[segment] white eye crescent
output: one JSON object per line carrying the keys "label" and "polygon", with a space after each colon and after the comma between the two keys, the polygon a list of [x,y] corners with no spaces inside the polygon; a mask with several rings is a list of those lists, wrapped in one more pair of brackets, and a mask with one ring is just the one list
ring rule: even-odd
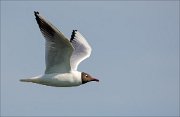
{"label": "white eye crescent", "polygon": [[85,75],[85,77],[88,77],[88,75]]}

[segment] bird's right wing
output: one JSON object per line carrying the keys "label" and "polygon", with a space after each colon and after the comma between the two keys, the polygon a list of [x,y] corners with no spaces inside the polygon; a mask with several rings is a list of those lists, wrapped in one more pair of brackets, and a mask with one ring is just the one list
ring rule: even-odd
{"label": "bird's right wing", "polygon": [[73,46],[72,45],[66,37],[54,26],[48,21],[43,18],[43,17],[39,15],[39,12],[34,12],[35,14],[36,20],[39,26],[40,30],[45,38],[46,40],[46,58],[45,56],[46,62],[46,67],[45,74],[56,73],[65,73],[70,71],[71,69],[70,62],[70,58],[72,54],[73,50]]}

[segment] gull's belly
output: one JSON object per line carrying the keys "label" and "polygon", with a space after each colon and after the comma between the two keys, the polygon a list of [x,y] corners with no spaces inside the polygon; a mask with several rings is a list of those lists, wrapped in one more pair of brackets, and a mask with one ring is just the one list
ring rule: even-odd
{"label": "gull's belly", "polygon": [[82,84],[81,80],[75,77],[74,76],[74,75],[70,73],[67,73],[63,74],[46,74],[39,80],[41,81],[37,83],[50,86],[62,87],[65,87],[78,86]]}

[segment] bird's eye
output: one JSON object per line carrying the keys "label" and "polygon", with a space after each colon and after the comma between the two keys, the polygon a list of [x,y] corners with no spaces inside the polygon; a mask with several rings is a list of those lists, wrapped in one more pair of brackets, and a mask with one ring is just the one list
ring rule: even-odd
{"label": "bird's eye", "polygon": [[88,77],[88,75],[85,75],[85,77]]}

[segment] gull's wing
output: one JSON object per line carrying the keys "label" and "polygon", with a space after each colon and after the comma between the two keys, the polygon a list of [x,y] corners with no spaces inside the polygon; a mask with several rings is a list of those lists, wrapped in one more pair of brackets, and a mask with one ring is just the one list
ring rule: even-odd
{"label": "gull's wing", "polygon": [[46,57],[45,55],[46,63],[46,67],[45,74],[56,73],[65,73],[70,71],[71,69],[70,62],[70,58],[72,54],[73,50],[72,44],[69,41],[59,30],[48,21],[43,18],[43,17],[39,15],[39,12],[34,12],[35,14],[36,20],[39,26],[40,30],[42,33],[46,40],[46,46],[45,51]]}
{"label": "gull's wing", "polygon": [[89,57],[91,53],[91,49],[92,50],[90,46],[86,40],[77,30],[73,30],[70,41],[72,44],[74,48],[74,50],[71,57],[70,61],[71,65],[71,69],[73,70],[77,70],[77,68],[80,62]]}

